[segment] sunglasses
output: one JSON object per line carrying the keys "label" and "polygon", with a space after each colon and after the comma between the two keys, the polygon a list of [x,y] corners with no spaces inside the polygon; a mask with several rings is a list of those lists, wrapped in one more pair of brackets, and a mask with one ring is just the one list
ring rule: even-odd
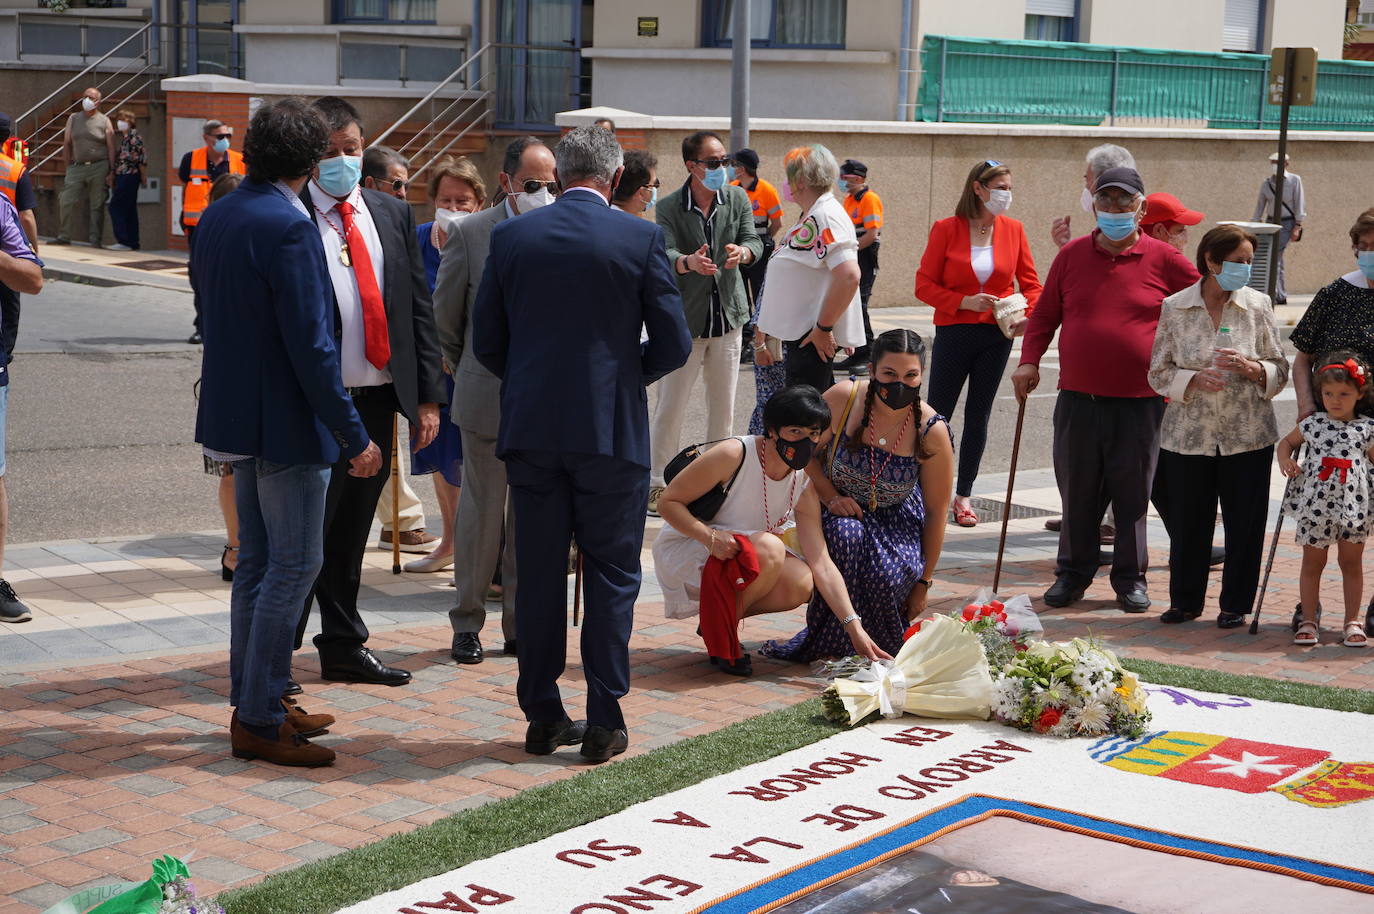
{"label": "sunglasses", "polygon": [[398,194],[408,187],[409,182],[400,179],[396,179],[389,182],[391,188],[393,192]]}
{"label": "sunglasses", "polygon": [[689,160],[702,165],[709,169],[719,168],[733,164],[734,160],[729,157],[721,158],[697,159]]}
{"label": "sunglasses", "polygon": [[524,192],[528,194],[535,194],[542,188],[546,189],[551,195],[559,195],[560,189],[557,181],[542,182],[537,180],[527,180],[522,183],[521,187]]}
{"label": "sunglasses", "polygon": [[207,134],[216,140],[221,140],[232,139],[232,133],[221,133],[217,134]]}
{"label": "sunglasses", "polygon": [[661,181],[657,179],[651,183],[643,185],[643,187],[648,188],[657,188],[661,187]]}

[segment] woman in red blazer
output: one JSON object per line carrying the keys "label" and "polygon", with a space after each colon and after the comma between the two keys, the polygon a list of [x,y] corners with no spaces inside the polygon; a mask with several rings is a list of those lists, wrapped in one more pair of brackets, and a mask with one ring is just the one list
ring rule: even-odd
{"label": "woman in red blazer", "polygon": [[966,380],[969,386],[959,449],[957,484],[952,506],[955,522],[971,527],[979,521],[969,502],[986,442],[990,414],[1012,345],[998,325],[993,312],[997,301],[1019,290],[1027,302],[1026,314],[1012,325],[1013,336],[1022,334],[1026,319],[1042,291],[1022,223],[1004,216],[1012,201],[1010,167],[988,159],[971,168],[954,215],[934,223],[916,276],[915,296],[935,309],[936,333],[926,399],[940,415],[951,418]]}

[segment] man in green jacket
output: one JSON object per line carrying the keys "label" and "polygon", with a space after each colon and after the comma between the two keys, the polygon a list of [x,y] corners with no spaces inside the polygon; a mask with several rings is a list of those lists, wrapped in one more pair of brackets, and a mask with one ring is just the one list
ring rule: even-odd
{"label": "man in green jacket", "polygon": [[679,189],[665,196],[656,207],[657,222],[664,230],[668,257],[676,273],[689,330],[694,337],[692,354],[685,365],[657,382],[658,398],[651,425],[652,474],[648,512],[657,517],[657,500],[664,488],[663,468],[679,450],[684,413],[698,378],[704,369],[708,412],[708,441],[732,435],[742,329],[751,316],[746,284],[739,268],[753,263],[762,253],[762,243],[754,226],[750,200],[742,188],[730,185],[731,161],[718,134],[702,130],[685,138],[681,148],[688,179]]}

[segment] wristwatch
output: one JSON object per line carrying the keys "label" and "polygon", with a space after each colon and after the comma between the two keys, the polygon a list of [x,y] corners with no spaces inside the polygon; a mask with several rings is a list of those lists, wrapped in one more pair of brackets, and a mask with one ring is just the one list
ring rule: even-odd
{"label": "wristwatch", "polygon": [[921,584],[925,586],[928,591],[933,583],[932,579],[922,578],[923,579],[918,579],[916,583]]}
{"label": "wristwatch", "polygon": [[833,325],[829,326],[823,325],[818,321],[815,325],[816,329],[820,330],[823,332],[833,332],[834,327]]}

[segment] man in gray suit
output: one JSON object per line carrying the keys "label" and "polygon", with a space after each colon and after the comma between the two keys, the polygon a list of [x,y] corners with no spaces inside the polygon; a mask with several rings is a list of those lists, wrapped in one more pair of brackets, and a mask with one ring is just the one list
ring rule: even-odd
{"label": "man in gray suit", "polygon": [[[462,494],[455,519],[455,541],[463,546],[455,552],[454,576],[457,604],[448,614],[454,632],[450,654],[457,663],[480,664],[484,656],[479,634],[485,619],[485,597],[500,557],[502,569],[504,654],[516,654],[515,599],[517,587],[513,527],[514,512],[509,503],[505,465],[495,454],[500,418],[500,381],[472,354],[472,306],[484,272],[492,230],[499,222],[552,202],[557,191],[554,155],[539,139],[522,136],[507,147],[499,182],[507,197],[503,203],[459,221],[445,243],[433,297],[438,331],[445,359],[454,372],[455,392],[450,417],[460,430],[463,451]],[[501,557],[502,530],[508,543]]]}

